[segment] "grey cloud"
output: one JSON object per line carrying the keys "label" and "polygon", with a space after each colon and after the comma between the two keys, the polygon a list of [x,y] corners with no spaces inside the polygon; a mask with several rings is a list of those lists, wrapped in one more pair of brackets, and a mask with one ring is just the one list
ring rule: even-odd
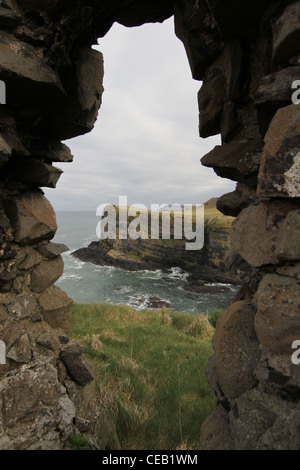
{"label": "grey cloud", "polygon": [[74,155],[74,163],[60,165],[64,172],[55,190],[44,190],[56,210],[94,210],[103,202],[117,203],[119,195],[127,195],[129,204],[140,203],[148,206],[152,203],[201,203],[210,198],[233,190],[235,183],[217,177],[212,170],[201,166],[199,159],[221,141],[218,136],[203,140],[198,136],[198,121],[197,92],[202,84],[192,79],[184,48],[174,34],[173,19],[162,24],[146,25],[139,28],[128,29],[116,24],[104,39],[99,40],[98,49],[104,53],[105,74],[103,102],[95,128],[90,134],[67,141]]}

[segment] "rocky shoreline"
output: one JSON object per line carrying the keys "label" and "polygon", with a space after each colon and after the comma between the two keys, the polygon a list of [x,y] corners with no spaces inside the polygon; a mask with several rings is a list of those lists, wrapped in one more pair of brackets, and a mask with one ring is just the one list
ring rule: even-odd
{"label": "rocky shoreline", "polygon": [[[216,207],[216,199],[212,198],[204,204],[204,246],[199,250],[186,250],[185,239],[161,239],[140,238],[136,240],[119,238],[94,241],[87,246],[74,251],[71,255],[83,261],[105,266],[112,266],[129,271],[155,270],[159,269],[167,273],[174,267],[178,267],[187,273],[184,290],[199,294],[208,293],[222,293],[230,289],[228,285],[240,285],[241,281],[237,273],[229,273],[225,260],[229,252],[231,228],[233,218],[227,217],[220,213]],[[171,217],[171,233],[174,233],[173,221]]]}
{"label": "rocky shoreline", "polygon": [[171,250],[173,256],[170,255],[167,248],[162,248],[159,257],[152,258],[147,250],[140,243],[139,250],[139,255],[133,254],[129,251],[116,250],[114,247],[108,248],[109,242],[98,242],[94,241],[87,247],[80,248],[72,253],[73,256],[83,261],[103,266],[111,266],[129,271],[142,271],[147,270],[153,271],[160,269],[167,274],[172,268],[177,267],[184,270],[187,274],[185,282],[184,289],[191,292],[200,294],[207,293],[222,293],[230,290],[229,285],[240,285],[241,281],[238,275],[230,274],[222,264],[220,268],[218,268],[208,261],[205,262],[202,255],[198,254],[199,259],[204,263],[189,264],[189,261],[181,258],[179,249]]}

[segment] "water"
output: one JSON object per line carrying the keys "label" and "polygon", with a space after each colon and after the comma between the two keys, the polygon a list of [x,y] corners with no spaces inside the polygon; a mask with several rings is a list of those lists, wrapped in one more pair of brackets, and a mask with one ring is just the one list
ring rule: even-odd
{"label": "water", "polygon": [[[83,303],[89,303],[106,302],[129,305],[139,310],[145,308],[147,299],[151,296],[155,296],[171,304],[171,309],[181,312],[185,312],[193,314],[202,313],[215,309],[225,309],[231,304],[237,290],[235,286],[228,286],[230,291],[222,293],[199,294],[188,292],[183,289],[184,283],[188,274],[175,266],[166,274],[160,270],[132,272],[112,267],[104,267],[81,261],[70,254],[77,249],[88,245],[96,239],[96,225],[98,221],[94,212],[57,212],[58,229],[53,242],[66,244],[70,250],[63,255],[65,266],[63,276],[55,283],[76,302]],[[146,300],[140,304],[140,297]]]}

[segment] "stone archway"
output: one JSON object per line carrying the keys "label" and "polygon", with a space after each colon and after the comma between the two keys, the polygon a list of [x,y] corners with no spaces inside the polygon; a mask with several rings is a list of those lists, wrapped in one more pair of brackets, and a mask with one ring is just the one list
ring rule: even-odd
{"label": "stone archway", "polygon": [[54,211],[41,192],[40,187],[54,187],[61,173],[51,163],[72,161],[71,153],[61,140],[89,132],[93,127],[101,104],[103,67],[101,54],[90,47],[117,21],[126,26],[136,26],[146,22],[162,21],[174,14],[176,35],[183,41],[194,78],[204,81],[198,97],[200,114],[199,128],[201,137],[222,133],[222,144],[202,158],[202,164],[214,168],[217,175],[237,181],[236,191],[219,199],[218,206],[223,213],[237,216],[232,235],[232,252],[228,260],[231,270],[241,273],[244,283],[234,303],[219,321],[214,340],[214,351],[208,367],[208,380],[218,399],[218,406],[202,428],[202,446],[206,449],[283,449],[299,448],[299,366],[291,361],[293,340],[300,340],[299,207],[299,134],[300,108],[291,101],[292,85],[300,76],[298,39],[299,35],[300,2],[260,0],[245,3],[242,10],[236,0],[169,0],[162,3],[157,0],[87,0],[65,1],[1,0],[0,5],[0,79],[6,83],[7,105],[0,105],[0,195],[0,340],[5,342],[7,354],[6,364],[0,366],[0,449],[60,449],[65,439],[75,430],[88,433],[93,439],[96,448],[104,448],[106,431],[105,417],[97,405],[93,382],[93,372],[79,345],[68,340],[72,301],[53,284],[64,270],[61,254],[65,247],[50,242],[57,228]]}

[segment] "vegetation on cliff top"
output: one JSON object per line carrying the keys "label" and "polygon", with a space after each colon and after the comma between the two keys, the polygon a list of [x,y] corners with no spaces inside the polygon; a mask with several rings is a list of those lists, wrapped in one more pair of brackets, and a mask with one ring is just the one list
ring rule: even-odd
{"label": "vegetation on cliff top", "polygon": [[166,309],[137,311],[130,307],[107,304],[75,304],[73,308],[73,324],[70,337],[83,345],[85,353],[94,366],[101,404],[108,412],[113,422],[110,439],[110,449],[152,449],[163,450],[199,448],[200,429],[203,422],[215,407],[215,398],[207,383],[206,374],[207,362],[212,350],[211,340],[216,322],[221,312],[217,311],[204,315],[180,314]]}
{"label": "vegetation on cliff top", "polygon": [[[227,271],[224,260],[229,249],[231,226],[234,218],[223,215],[216,207],[217,198],[212,198],[204,204],[204,246],[200,249],[195,248],[187,250],[186,244],[198,242],[201,247],[202,236],[201,229],[202,220],[196,219],[195,211],[193,211],[193,240],[188,237],[189,241],[181,237],[184,233],[184,218],[179,222],[180,228],[174,223],[174,212],[164,212],[170,223],[170,239],[163,238],[161,231],[159,239],[151,238],[151,228],[152,212],[147,210],[144,229],[142,223],[137,223],[137,228],[144,236],[136,240],[128,237],[124,239],[119,237],[119,212],[128,211],[127,207],[115,207],[117,229],[115,238],[92,242],[88,247],[81,248],[71,253],[79,259],[97,264],[114,266],[128,270],[153,270],[158,269],[167,270],[175,266],[180,268],[189,273],[197,274],[198,278],[208,282],[238,283],[238,279]],[[137,216],[131,216],[126,219],[127,213],[124,218],[129,226]],[[181,239],[174,239],[174,231]],[[159,230],[162,231],[162,223]]]}

